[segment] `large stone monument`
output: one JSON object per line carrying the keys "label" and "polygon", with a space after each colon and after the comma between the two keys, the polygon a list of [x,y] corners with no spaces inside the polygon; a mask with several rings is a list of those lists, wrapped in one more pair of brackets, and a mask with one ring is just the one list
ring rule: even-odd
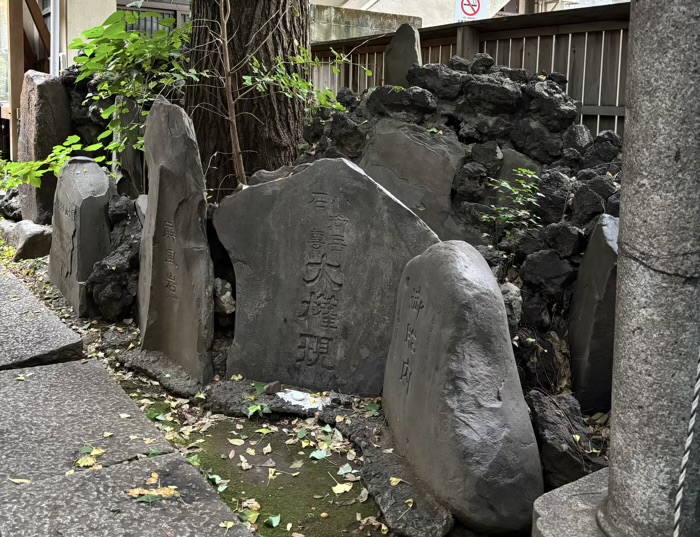
{"label": "large stone monument", "polygon": [[215,228],[235,267],[237,306],[235,336],[228,359],[228,372],[263,381],[275,380],[318,390],[336,389],[349,393],[376,395],[381,391],[385,363],[390,341],[396,287],[405,263],[439,240],[436,235],[411,211],[349,161],[324,159],[318,161],[300,173],[288,178],[250,187],[225,199],[214,216]]}
{"label": "large stone monument", "polygon": [[[617,300],[614,356],[609,480],[602,472],[546,495],[535,503],[534,537],[656,537],[662,536],[696,537],[700,526],[700,446],[697,427],[700,386],[700,156],[698,129],[700,120],[700,56],[696,53],[700,37],[700,4],[695,0],[680,0],[662,4],[647,0],[632,3],[622,188],[620,221]],[[675,53],[673,65],[666,61],[669,49]],[[678,72],[676,65],[683,65],[683,73]]]}
{"label": "large stone monument", "polygon": [[569,338],[574,394],[581,404],[584,413],[609,412],[611,402],[615,309],[617,277],[618,237],[618,218],[608,215],[601,215],[592,234],[576,281],[569,318]]}
{"label": "large stone monument", "polygon": [[[18,145],[18,161],[23,162],[43,160],[52,152],[54,146],[63,144],[71,132],[70,102],[67,90],[59,78],[51,75],[31,70],[25,73],[20,104],[20,131]],[[56,178],[47,172],[42,178],[41,189],[26,184],[20,187],[22,217],[38,224],[50,224],[56,187]]]}
{"label": "large stone monument", "polygon": [[401,25],[385,50],[384,59],[384,84],[406,87],[412,86],[407,79],[409,69],[415,65],[422,66],[422,57],[420,35],[417,29],[411,25],[406,23]]}
{"label": "large stone monument", "polygon": [[92,158],[76,157],[69,160],[62,168],[54,200],[53,219],[53,236],[49,264],[49,276],[78,315],[95,314],[95,305],[86,290],[86,282],[92,272],[94,264],[110,254],[110,221],[108,215],[109,198],[116,193],[116,189],[103,169]]}
{"label": "large stone monument", "polygon": [[433,246],[407,264],[400,279],[392,340],[384,379],[383,402],[387,420],[395,438],[398,451],[410,462],[417,475],[456,517],[474,531],[494,533],[522,530],[530,525],[533,501],[543,493],[543,479],[537,443],[521,388],[509,333],[507,316],[500,288],[487,263],[473,247],[461,241],[448,241]]}
{"label": "large stone monument", "polygon": [[399,122],[391,119],[384,119],[378,123],[368,144],[363,158],[359,165],[367,174],[391,192],[420,217],[443,240],[464,238],[468,231],[452,207],[451,199],[452,183],[465,158],[465,148],[454,136],[433,134],[421,126]]}
{"label": "large stone monument", "polygon": [[205,185],[196,138],[191,120],[181,108],[160,98],[153,107],[146,122],[145,141],[146,160],[149,173],[149,201],[142,236],[138,295],[139,315],[142,337],[142,349],[162,352],[185,369],[188,373],[201,382],[208,382],[214,373],[210,350],[214,329],[213,270],[207,238]]}

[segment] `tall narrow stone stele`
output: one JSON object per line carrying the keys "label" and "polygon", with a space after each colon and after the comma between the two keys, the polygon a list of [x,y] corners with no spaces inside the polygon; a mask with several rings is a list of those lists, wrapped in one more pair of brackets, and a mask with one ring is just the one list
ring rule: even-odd
{"label": "tall narrow stone stele", "polygon": [[142,349],[162,352],[185,369],[188,373],[201,382],[208,382],[214,373],[210,350],[213,337],[213,268],[207,239],[205,186],[197,142],[191,120],[181,108],[160,98],[153,107],[147,120],[145,134],[145,153],[149,176],[149,202],[142,235],[138,299],[140,324],[142,336]]}
{"label": "tall narrow stone stele", "polygon": [[393,335],[384,379],[383,402],[387,421],[393,433],[398,451],[410,462],[418,476],[441,502],[465,525],[478,532],[501,533],[522,530],[530,525],[533,501],[543,493],[543,479],[537,443],[521,388],[509,333],[507,314],[500,289],[487,263],[471,245],[460,241],[448,241],[433,246],[407,264],[399,281]]}
{"label": "tall narrow stone stele", "polygon": [[235,336],[228,358],[228,372],[263,381],[275,380],[317,390],[337,389],[347,393],[377,395],[381,391],[385,364],[390,342],[396,287],[405,263],[440,240],[418,217],[352,163],[343,159],[323,159],[292,177],[250,187],[225,199],[214,216],[215,228],[233,263],[236,274],[236,294],[237,306]]}
{"label": "tall narrow stone stele", "polygon": [[86,282],[92,271],[95,263],[105,258],[110,252],[110,221],[108,215],[109,198],[116,193],[116,189],[103,169],[92,158],[76,157],[69,160],[62,168],[54,200],[53,217],[53,236],[49,264],[49,276],[79,316],[95,313],[95,305],[86,291]]}
{"label": "tall narrow stone stele", "polygon": [[[30,70],[25,73],[20,105],[20,132],[18,144],[18,161],[27,162],[43,160],[52,152],[54,146],[63,144],[71,132],[71,116],[68,92],[59,78],[48,74]],[[25,185],[20,186],[22,218],[27,220],[31,220],[38,224],[50,224],[56,187],[56,178],[51,174],[44,174],[41,188]]]}
{"label": "tall narrow stone stele", "polygon": [[406,22],[400,26],[385,51],[384,84],[408,87],[412,86],[407,79],[408,70],[415,65],[422,66],[422,57],[420,35],[417,29]]}

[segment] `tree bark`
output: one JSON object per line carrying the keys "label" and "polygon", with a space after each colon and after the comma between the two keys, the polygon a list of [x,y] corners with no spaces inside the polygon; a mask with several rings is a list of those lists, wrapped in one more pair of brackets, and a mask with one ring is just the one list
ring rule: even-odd
{"label": "tree bark", "polygon": [[[231,15],[226,32],[229,36],[229,47],[234,78],[233,88],[238,127],[238,137],[243,155],[245,171],[249,175],[261,169],[274,169],[293,163],[297,155],[298,145],[303,142],[302,129],[304,117],[304,103],[275,93],[261,94],[241,87],[242,76],[249,73],[248,61],[254,55],[264,66],[272,66],[278,57],[284,59],[300,52],[299,46],[309,47],[309,6],[307,0],[222,0],[230,3]],[[217,198],[228,194],[237,185],[229,123],[227,116],[229,107],[225,79],[220,20],[219,1],[207,0],[191,0],[193,26],[191,67],[199,71],[207,70],[213,75],[187,88],[186,104],[196,130],[208,188],[218,191]],[[239,96],[241,88],[245,95]]]}
{"label": "tree bark", "polygon": [[188,86],[186,92],[186,110],[192,118],[198,142],[207,188],[215,193],[216,200],[230,194],[237,185],[227,112],[227,99],[223,74],[224,69],[221,42],[220,13],[218,0],[192,0],[191,5],[193,26],[190,59],[190,67],[198,71],[208,71],[211,76],[201,79],[200,83]]}
{"label": "tree bark", "polygon": [[[299,47],[309,48],[309,24],[310,10],[308,0],[237,0],[232,2],[233,40],[233,53],[234,63],[242,67],[237,73],[240,85],[241,77],[249,73],[247,57],[254,56],[265,66],[273,66],[277,58],[285,59],[300,52]],[[297,156],[299,144],[303,143],[302,130],[304,118],[304,102],[275,93],[273,88],[272,93],[262,94],[252,92],[240,98],[237,103],[240,137],[246,171],[251,174],[261,169],[273,170],[293,163]]]}

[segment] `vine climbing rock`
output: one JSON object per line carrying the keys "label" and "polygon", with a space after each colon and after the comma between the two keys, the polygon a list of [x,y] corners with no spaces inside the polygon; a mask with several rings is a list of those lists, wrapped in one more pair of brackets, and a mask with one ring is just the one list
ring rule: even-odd
{"label": "vine climbing rock", "polygon": [[348,393],[377,396],[381,391],[384,367],[389,346],[396,287],[405,263],[440,240],[418,217],[351,162],[340,159],[321,159],[294,176],[250,187],[225,199],[214,216],[214,224],[219,238],[228,252],[236,272],[236,330],[227,365],[229,375],[238,374],[261,381],[273,380],[319,390],[335,389]]}
{"label": "vine climbing rock", "polygon": [[146,161],[150,172],[150,190],[141,243],[138,300],[143,350],[160,351],[180,365],[193,377],[204,384],[213,377],[213,364],[210,351],[214,330],[213,267],[207,239],[205,186],[197,142],[191,121],[183,109],[160,98],[153,107],[146,123],[145,140]]}
{"label": "vine climbing rock", "polygon": [[530,525],[533,502],[543,493],[543,478],[537,443],[521,388],[511,343],[505,306],[498,284],[486,262],[472,246],[460,241],[448,241],[433,246],[407,264],[399,281],[394,330],[384,378],[383,402],[388,424],[394,435],[398,451],[411,463],[418,476],[439,500],[464,524],[475,531],[493,533],[523,530]]}

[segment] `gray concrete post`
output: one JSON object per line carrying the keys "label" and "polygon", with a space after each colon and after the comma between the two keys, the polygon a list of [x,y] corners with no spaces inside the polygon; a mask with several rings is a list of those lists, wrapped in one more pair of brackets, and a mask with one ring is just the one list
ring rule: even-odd
{"label": "gray concrete post", "polygon": [[682,460],[685,454],[700,351],[700,2],[696,0],[633,0],[631,20],[619,251],[617,309],[613,394],[610,478],[608,499],[599,512],[598,522],[609,537],[655,537],[676,535],[695,536],[700,526],[700,427],[696,427],[696,436],[686,468],[679,529],[674,522]]}

